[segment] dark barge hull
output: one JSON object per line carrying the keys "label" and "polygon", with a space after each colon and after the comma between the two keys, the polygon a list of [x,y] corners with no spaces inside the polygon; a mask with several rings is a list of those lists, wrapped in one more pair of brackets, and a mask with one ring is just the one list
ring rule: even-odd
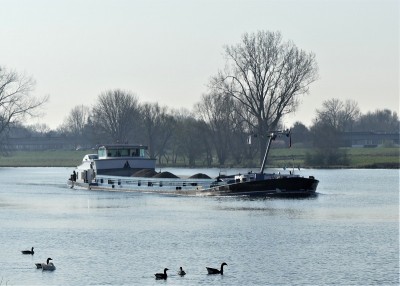
{"label": "dark barge hull", "polygon": [[298,198],[314,196],[316,195],[316,191],[319,181],[313,178],[295,177],[283,177],[277,178],[263,180],[235,183],[222,186],[217,186],[205,191],[210,195],[226,196],[237,195],[257,196],[278,197],[285,197]]}

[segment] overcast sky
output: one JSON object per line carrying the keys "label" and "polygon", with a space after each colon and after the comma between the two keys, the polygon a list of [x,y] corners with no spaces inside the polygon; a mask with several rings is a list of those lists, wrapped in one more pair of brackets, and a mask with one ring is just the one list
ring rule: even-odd
{"label": "overcast sky", "polygon": [[33,76],[37,83],[33,95],[38,97],[49,95],[50,99],[44,109],[45,116],[28,123],[45,123],[52,128],[59,127],[74,106],[81,105],[93,106],[99,94],[107,90],[120,88],[135,93],[141,102],[156,102],[174,108],[192,108],[206,91],[209,78],[224,67],[223,46],[240,43],[243,33],[264,30],[281,32],[284,40],[292,40],[300,49],[315,53],[319,68],[319,79],[311,85],[310,93],[304,96],[297,112],[284,120],[288,128],[295,121],[300,121],[309,126],[323,101],[334,98],[355,100],[363,113],[385,108],[399,112],[399,1],[379,0],[375,1],[361,0],[303,0],[283,1],[261,0],[125,0],[76,0],[0,0],[0,66]]}

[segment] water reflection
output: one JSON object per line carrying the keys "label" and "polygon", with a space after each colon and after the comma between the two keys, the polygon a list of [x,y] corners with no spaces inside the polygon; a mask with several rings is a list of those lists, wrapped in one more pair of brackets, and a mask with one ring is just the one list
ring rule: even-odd
{"label": "water reflection", "polygon": [[87,199],[87,208],[90,209],[117,209],[130,208],[130,206],[126,204],[126,203],[119,199],[116,201],[115,201],[108,199]]}
{"label": "water reflection", "polygon": [[222,207],[218,207],[215,209],[226,211],[242,211],[249,212],[250,215],[260,214],[268,216],[275,216],[280,217],[285,216],[291,218],[300,218],[304,216],[304,211],[302,210],[287,208],[279,209],[281,208],[259,207],[258,207],[236,206],[226,206]]}

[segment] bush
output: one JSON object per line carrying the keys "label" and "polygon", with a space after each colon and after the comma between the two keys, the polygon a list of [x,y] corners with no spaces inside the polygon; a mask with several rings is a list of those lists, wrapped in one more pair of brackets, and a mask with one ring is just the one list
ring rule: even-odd
{"label": "bush", "polygon": [[323,149],[316,149],[313,153],[307,152],[305,158],[305,164],[313,166],[348,166],[350,162],[346,151],[336,148],[325,148]]}

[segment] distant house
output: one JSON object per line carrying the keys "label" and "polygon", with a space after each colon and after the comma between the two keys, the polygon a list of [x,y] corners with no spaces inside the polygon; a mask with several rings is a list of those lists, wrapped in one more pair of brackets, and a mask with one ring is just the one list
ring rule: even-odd
{"label": "distant house", "polygon": [[5,146],[7,150],[14,151],[24,151],[59,150],[74,150],[75,146],[74,142],[70,139],[66,137],[56,136],[37,136],[39,137],[31,136],[25,137],[12,137],[7,139]]}
{"label": "distant house", "polygon": [[374,132],[345,132],[341,133],[341,147],[375,147],[381,145],[385,143],[399,144],[400,132],[394,133]]}

